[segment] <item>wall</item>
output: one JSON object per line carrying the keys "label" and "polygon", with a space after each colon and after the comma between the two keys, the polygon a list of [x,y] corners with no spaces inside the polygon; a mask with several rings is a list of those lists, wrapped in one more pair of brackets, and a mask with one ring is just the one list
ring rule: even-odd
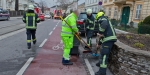
{"label": "wall", "polygon": [[130,47],[118,41],[119,42],[116,42],[110,55],[109,60],[109,64],[108,66],[110,70],[115,74],[113,75],[150,75],[150,52],[141,50],[138,50]]}

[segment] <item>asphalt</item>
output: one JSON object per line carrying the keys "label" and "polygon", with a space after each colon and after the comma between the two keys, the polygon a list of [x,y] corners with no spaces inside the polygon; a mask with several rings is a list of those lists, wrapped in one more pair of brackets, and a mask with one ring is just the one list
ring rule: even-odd
{"label": "asphalt", "polygon": [[21,24],[23,24],[21,17],[19,18],[15,17],[11,17],[9,21],[5,20],[7,21],[0,21],[0,29],[3,28],[16,25]]}
{"label": "asphalt", "polygon": [[16,75],[17,73],[28,59],[32,56],[33,52],[33,51],[31,51],[33,50],[37,50],[36,51],[37,54],[38,52],[41,48],[39,48],[39,46],[44,40],[45,39],[47,38],[49,34],[53,29],[55,25],[56,25],[58,21],[51,20],[47,20],[43,22],[42,21],[39,25],[38,23],[37,35],[36,33],[37,37],[37,44],[34,46],[33,47],[32,50],[27,50],[26,39],[26,31],[24,31],[14,35],[1,40],[0,41],[0,75]]}
{"label": "asphalt", "polygon": [[[26,32],[24,28],[24,31],[18,33],[6,38],[5,38],[1,40],[0,38],[0,75],[16,75],[18,72],[23,66],[28,59],[32,56],[33,56],[33,50],[37,51],[36,52],[36,54],[43,48],[39,47],[43,41],[49,37],[49,33],[55,29],[53,29],[59,21],[57,20],[47,20],[38,24],[37,34],[37,44],[34,46],[32,46],[32,50],[28,50],[27,48],[26,41]],[[23,24],[24,25],[21,19],[15,18],[14,18],[9,21],[0,21],[0,22],[2,25],[0,28],[0,32],[2,31],[6,33],[9,30],[11,30],[11,32],[21,25],[22,25],[23,28]],[[98,71],[98,67],[97,67],[94,65],[98,62],[98,58],[96,58],[91,56],[87,57],[87,58],[94,72]],[[6,29],[2,28],[1,27],[6,25],[9,26],[11,26],[12,27],[6,27]],[[112,75],[108,68],[107,73],[107,75]],[[91,39],[93,40],[92,43],[94,44],[96,39],[95,38]],[[80,49],[81,51],[84,50],[81,46]],[[83,37],[85,41],[85,39],[83,36],[82,39]],[[61,23],[58,24],[61,25]],[[10,25],[14,25],[14,26],[12,26]],[[118,32],[122,33],[119,31],[118,31]],[[13,24],[17,24],[15,25]],[[4,34],[3,36],[5,36]],[[85,59],[84,57],[83,59]]]}

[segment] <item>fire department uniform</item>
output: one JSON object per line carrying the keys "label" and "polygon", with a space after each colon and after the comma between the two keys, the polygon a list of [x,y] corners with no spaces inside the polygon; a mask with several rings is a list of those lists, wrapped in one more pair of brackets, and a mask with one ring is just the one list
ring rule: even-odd
{"label": "fire department uniform", "polygon": [[[62,24],[61,37],[64,44],[64,50],[63,54],[62,63],[64,65],[73,65],[73,64],[70,60],[70,51],[73,46],[73,42],[74,34],[75,34],[67,24],[63,21]],[[70,26],[71,24],[72,29],[76,32],[78,32],[78,29],[76,25],[77,15],[74,13],[72,13],[66,17],[65,20]]]}
{"label": "fire department uniform", "polygon": [[[29,5],[28,11],[27,13],[24,14],[23,18],[23,22],[26,23],[26,27],[27,41],[27,45],[29,50],[31,47],[31,43],[33,41],[33,44],[36,44],[36,34],[35,36],[36,33],[37,23],[41,22],[40,21],[40,19],[39,19],[37,14],[33,12],[34,13],[29,12],[29,11],[34,11],[34,6],[33,5]],[[31,35],[32,37],[32,41],[31,40]]]}
{"label": "fire department uniform", "polygon": [[[116,33],[111,23],[108,19],[108,18],[105,17],[103,12],[99,12],[96,17],[96,18],[98,21],[100,25],[99,26],[99,34],[103,34],[104,37],[103,38],[101,41],[102,43],[102,49],[100,53],[101,57],[100,58],[101,61],[100,62],[99,68],[100,67],[99,71],[94,74],[97,75],[106,75],[106,71],[108,62],[108,58],[111,51],[111,49],[115,41],[116,43],[117,40]],[[99,44],[101,44],[100,42]]]}
{"label": "fire department uniform", "polygon": [[[86,29],[87,43],[91,48],[92,46],[92,39],[93,33],[95,26],[95,22],[94,24],[95,20],[95,19],[93,15],[92,14],[92,10],[91,9],[87,9],[87,18],[85,22]],[[86,48],[88,48],[87,46]],[[91,15],[88,15],[89,14]]]}

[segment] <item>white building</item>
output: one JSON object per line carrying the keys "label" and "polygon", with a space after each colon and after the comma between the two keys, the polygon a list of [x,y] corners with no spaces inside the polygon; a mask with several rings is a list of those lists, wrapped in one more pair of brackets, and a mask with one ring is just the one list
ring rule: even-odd
{"label": "white building", "polygon": [[[15,0],[0,0],[0,8],[11,10],[13,10],[11,11],[15,10]],[[26,10],[28,5],[30,4],[34,4],[34,0],[19,0],[19,10]]]}
{"label": "white building", "polygon": [[101,6],[97,4],[102,0],[85,0],[85,9],[89,9],[88,8],[93,10],[93,12],[98,12],[101,7]]}

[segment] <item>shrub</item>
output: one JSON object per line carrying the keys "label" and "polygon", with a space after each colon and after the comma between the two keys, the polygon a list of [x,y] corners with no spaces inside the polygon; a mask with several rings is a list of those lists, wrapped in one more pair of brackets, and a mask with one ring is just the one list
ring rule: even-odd
{"label": "shrub", "polygon": [[147,25],[150,25],[150,16],[148,16],[144,19],[143,24]]}
{"label": "shrub", "polygon": [[142,48],[144,47],[144,44],[138,42],[134,44],[135,47]]}
{"label": "shrub", "polygon": [[132,39],[132,36],[128,35],[126,35],[127,40],[128,39]]}
{"label": "shrub", "polygon": [[138,33],[141,34],[150,34],[150,26],[148,25],[139,25],[138,28]]}
{"label": "shrub", "polygon": [[142,25],[143,23],[143,21],[140,21],[138,24],[138,26]]}

